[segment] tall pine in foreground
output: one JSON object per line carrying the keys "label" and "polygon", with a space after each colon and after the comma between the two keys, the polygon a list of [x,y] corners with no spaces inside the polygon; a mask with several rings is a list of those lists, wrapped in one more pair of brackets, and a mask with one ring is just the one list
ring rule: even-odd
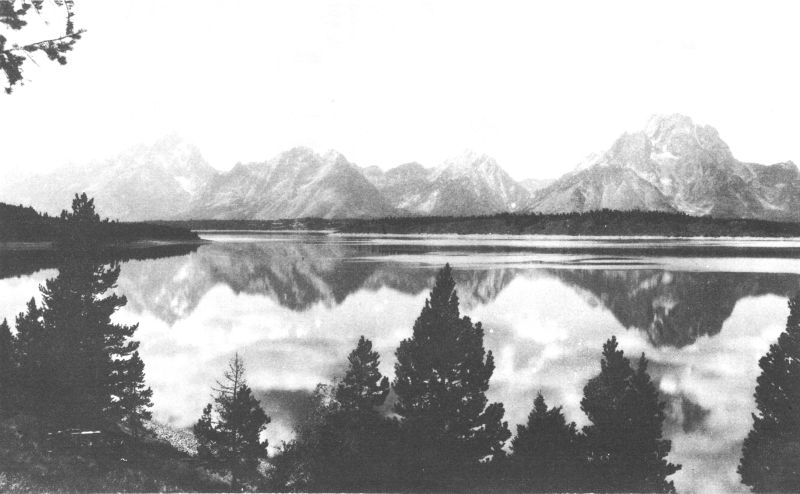
{"label": "tall pine in foreground", "polygon": [[629,361],[617,347],[617,338],[613,337],[604,344],[600,374],[589,381],[585,387],[581,407],[592,423],[584,428],[589,453],[589,466],[591,478],[590,488],[595,491],[616,492],[674,492],[674,484],[666,479],[681,467],[670,463],[666,459],[671,448],[671,442],[662,438],[665,403],[660,401],[657,391],[647,371],[647,360],[641,355],[637,369],[633,369]]}
{"label": "tall pine in foreground", "polygon": [[759,364],[762,371],[757,380],[755,396],[758,413],[753,415],[753,426],[743,444],[742,456],[738,470],[743,483],[750,486],[757,492],[800,492],[800,296],[789,300],[790,313],[788,317],[785,330],[779,337],[777,342],[771,345],[767,354],[760,359]]}
{"label": "tall pine in foreground", "polygon": [[239,491],[245,482],[258,480],[258,468],[260,461],[267,458],[267,440],[261,440],[261,435],[270,420],[246,383],[244,363],[237,353],[231,360],[222,380],[217,382],[216,395],[213,406],[209,403],[204,409],[202,415],[194,427],[194,433],[199,443],[198,452],[200,457],[210,461],[215,468],[231,476],[231,488],[235,491]]}
{"label": "tall pine in foreground", "polygon": [[[138,325],[114,324],[111,319],[114,313],[128,301],[114,292],[119,274],[119,265],[108,266],[99,261],[100,253],[91,248],[94,240],[88,237],[100,220],[94,211],[93,201],[84,195],[74,200],[72,213],[62,213],[75,228],[71,234],[73,241],[61,245],[58,276],[47,280],[41,288],[42,301],[39,305],[32,298],[25,312],[19,314],[16,320],[17,333],[14,344],[14,358],[18,367],[18,395],[21,411],[38,416],[48,425],[56,427],[98,427],[122,422],[135,423],[149,417],[149,390],[144,384],[143,364],[136,353],[138,342],[132,339]],[[137,406],[126,406],[135,401]]]}
{"label": "tall pine in foreground", "polygon": [[526,424],[517,426],[517,434],[511,444],[512,453],[511,459],[512,476],[517,479],[519,489],[526,492],[573,492],[589,486],[582,482],[585,469],[582,453],[582,440],[574,422],[567,423],[560,406],[549,408],[540,392],[535,399],[533,408]]}
{"label": "tall pine in foreground", "polygon": [[483,349],[483,326],[459,314],[459,303],[450,266],[446,265],[437,275],[434,287],[414,325],[412,337],[402,341],[396,353],[394,389],[397,395],[394,411],[403,418],[401,424],[404,446],[404,473],[409,481],[419,483],[411,486],[426,489],[454,488],[452,482],[472,472],[483,458],[502,454],[502,445],[511,436],[506,423],[502,421],[504,409],[501,403],[487,404],[486,392],[494,369],[493,355]]}

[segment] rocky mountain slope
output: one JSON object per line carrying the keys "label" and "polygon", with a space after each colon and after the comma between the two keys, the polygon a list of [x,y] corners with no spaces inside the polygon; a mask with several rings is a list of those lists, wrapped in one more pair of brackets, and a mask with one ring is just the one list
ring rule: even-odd
{"label": "rocky mountain slope", "polygon": [[456,157],[445,161],[439,168],[429,169],[417,163],[411,163],[399,166],[382,173],[373,167],[365,171],[365,175],[383,194],[392,206],[402,211],[418,215],[466,216],[518,211],[526,208],[531,198],[529,191],[515,181],[489,156],[468,151]]}
{"label": "rocky mountain slope", "polygon": [[52,173],[6,180],[0,183],[0,200],[8,203],[30,205],[40,211],[55,215],[70,204],[75,193],[84,192],[95,199],[98,211],[103,217],[128,220],[139,220],[172,217],[185,211],[199,192],[218,174],[204,159],[197,148],[173,134],[157,141],[151,145],[139,145],[105,161],[94,163],[84,168],[64,167]]}
{"label": "rocky mountain slope", "polygon": [[790,162],[767,166],[737,161],[714,127],[696,125],[689,117],[675,114],[653,116],[642,131],[624,134],[605,152],[591,157],[574,171],[535,193],[530,210],[545,212],[587,211],[600,208],[664,210],[675,210],[697,215],[729,217],[780,219],[800,219],[800,178],[797,167]]}
{"label": "rocky mountain slope", "polygon": [[519,184],[526,189],[532,194],[554,183],[556,179],[545,179],[530,178],[519,181]]}
{"label": "rocky mountain slope", "polygon": [[194,218],[221,219],[272,219],[310,217],[334,218],[345,217],[378,217],[391,215],[394,210],[355,165],[351,164],[342,154],[332,151],[321,156],[308,148],[298,147],[283,153],[269,161],[236,166],[230,172],[218,175],[197,197],[186,216]]}

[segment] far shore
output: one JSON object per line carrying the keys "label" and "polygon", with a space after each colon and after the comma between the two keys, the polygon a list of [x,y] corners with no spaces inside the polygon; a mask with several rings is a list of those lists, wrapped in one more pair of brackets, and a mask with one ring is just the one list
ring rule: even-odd
{"label": "far shore", "polygon": [[[121,248],[124,249],[144,249],[168,246],[182,246],[203,245],[213,242],[206,239],[198,239],[196,240],[139,240],[127,242],[110,243],[101,245],[102,248],[109,249]],[[53,241],[25,242],[27,241],[13,241],[11,242],[0,242],[0,252],[9,251],[53,251],[57,250]]]}

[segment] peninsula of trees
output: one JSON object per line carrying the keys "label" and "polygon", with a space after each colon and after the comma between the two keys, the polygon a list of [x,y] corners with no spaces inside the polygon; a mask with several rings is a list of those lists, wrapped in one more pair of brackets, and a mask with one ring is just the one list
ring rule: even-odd
{"label": "peninsula of trees", "polygon": [[370,219],[335,219],[307,218],[263,221],[257,220],[197,220],[158,222],[165,225],[180,226],[194,230],[299,230],[334,231],[343,233],[390,234],[479,234],[534,235],[609,236],[728,237],[800,237],[800,223],[747,219],[726,219],[707,216],[692,216],[682,213],[647,211],[622,211],[605,209],[581,213],[537,214],[519,214],[507,213],[485,216],[413,216]]}
{"label": "peninsula of trees", "polygon": [[102,246],[119,246],[141,241],[162,241],[195,242],[201,241],[196,234],[182,227],[140,223],[117,222],[106,219],[101,221],[94,211],[93,202],[85,193],[80,196],[76,194],[72,204],[88,210],[87,206],[91,206],[93,218],[84,218],[88,221],[70,222],[66,211],[57,217],[41,214],[31,207],[17,206],[0,203],[0,243],[11,242],[60,242],[76,235],[76,228],[84,229],[81,234]]}

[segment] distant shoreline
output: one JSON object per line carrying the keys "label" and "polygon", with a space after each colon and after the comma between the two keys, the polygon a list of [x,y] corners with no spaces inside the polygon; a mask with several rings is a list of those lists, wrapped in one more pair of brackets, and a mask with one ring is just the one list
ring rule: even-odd
{"label": "distant shoreline", "polygon": [[488,216],[458,217],[396,217],[373,219],[335,219],[309,218],[282,220],[206,220],[160,221],[152,222],[160,225],[186,228],[196,232],[215,233],[268,231],[276,232],[359,234],[414,235],[483,235],[593,237],[660,237],[687,238],[800,238],[800,223],[753,219],[731,219],[663,212],[599,210],[585,213],[537,214],[516,214],[506,213]]}
{"label": "distant shoreline", "polygon": [[527,234],[464,233],[364,233],[342,232],[330,230],[277,230],[261,229],[239,230],[199,230],[191,230],[201,236],[208,235],[282,234],[319,235],[318,236],[380,238],[426,239],[439,240],[453,239],[466,240],[560,240],[620,240],[624,241],[693,240],[720,241],[724,240],[779,241],[800,241],[800,235],[796,236],[679,236],[657,235],[579,235]]}

